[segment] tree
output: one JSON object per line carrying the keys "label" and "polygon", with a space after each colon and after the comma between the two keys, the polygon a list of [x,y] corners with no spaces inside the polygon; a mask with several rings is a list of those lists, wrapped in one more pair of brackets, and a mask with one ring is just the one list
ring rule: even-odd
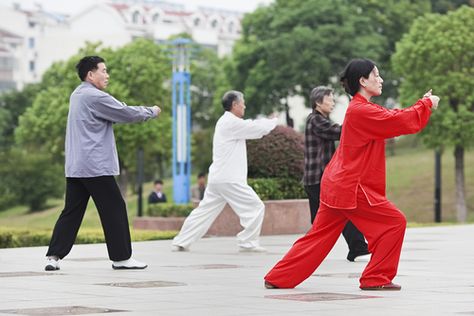
{"label": "tree", "polygon": [[451,10],[454,10],[463,5],[467,5],[474,6],[474,1],[472,0],[431,0],[432,10],[435,13],[441,13],[443,14]]}
{"label": "tree", "polygon": [[224,61],[217,56],[216,52],[208,48],[196,46],[195,50],[191,57],[191,99],[191,108],[193,125],[197,125],[204,128],[214,125],[220,113],[216,113],[213,103],[215,98],[219,99],[222,97],[216,94],[219,84],[218,79],[223,75],[223,65]]}
{"label": "tree", "polygon": [[[114,51],[104,52],[111,78],[110,93],[119,99],[131,105],[158,105],[163,109],[159,119],[150,121],[145,124],[119,124],[115,127],[117,146],[120,158],[121,173],[120,180],[122,192],[126,192],[129,178],[128,174],[136,172],[137,150],[143,147],[148,166],[165,162],[168,166],[171,158],[172,119],[171,96],[164,84],[171,74],[171,63],[162,48],[150,40],[138,39],[127,45]],[[113,85],[114,81],[118,84]]]}
{"label": "tree", "polygon": [[429,125],[421,134],[426,144],[432,148],[442,148],[446,146],[454,146],[456,187],[456,206],[459,221],[464,222],[467,218],[467,209],[465,196],[464,163],[464,149],[474,143],[474,89],[474,42],[472,38],[474,31],[474,8],[464,6],[457,10],[449,12],[445,15],[435,14],[430,14],[416,20],[409,31],[397,45],[393,61],[394,68],[403,76],[400,92],[401,103],[410,104],[431,87],[434,94],[439,95],[441,99],[439,109],[433,114]]}
{"label": "tree", "polygon": [[37,152],[33,155],[19,149],[13,149],[9,151],[0,153],[0,158],[2,162],[0,166],[0,177],[2,181],[0,185],[0,210],[9,206],[17,204],[29,205],[29,211],[38,211],[43,209],[46,205],[47,200],[52,197],[59,197],[63,194],[64,179],[62,175],[63,168],[60,165],[52,163],[49,155]]}
{"label": "tree", "polygon": [[26,109],[32,105],[34,99],[41,89],[40,84],[30,84],[25,86],[22,91],[9,91],[0,95],[0,147],[5,149],[11,146],[14,141],[14,130],[17,126],[19,117]]}
{"label": "tree", "polygon": [[350,58],[365,57],[378,61],[388,61],[396,40],[400,38],[410,21],[418,15],[429,10],[428,0],[415,2],[411,1],[396,1],[380,2],[365,0],[351,1],[341,0],[331,1],[315,0],[302,1],[293,0],[277,1],[269,6],[260,8],[244,17],[242,39],[236,44],[233,57],[234,66],[230,74],[230,81],[236,88],[244,91],[249,105],[248,110],[249,114],[268,113],[276,109],[287,109],[286,97],[294,95],[302,95],[307,98],[312,88],[317,85],[335,83],[338,75]]}
{"label": "tree", "polygon": [[375,60],[381,70],[382,76],[384,80],[384,94],[377,99],[383,104],[387,98],[392,98],[396,99],[398,95],[399,76],[393,72],[390,60],[395,51],[395,45],[408,30],[415,19],[431,11],[431,7],[430,0],[410,1],[412,0],[393,0],[381,1],[359,0],[354,0],[351,4],[370,18],[370,22],[372,26],[384,39],[385,44],[384,49],[379,57]]}
{"label": "tree", "polygon": [[147,158],[156,157],[159,153],[168,163],[171,155],[171,109],[169,105],[170,96],[169,92],[164,86],[164,82],[171,72],[170,62],[161,48],[150,40],[140,39],[116,50],[108,49],[101,49],[99,43],[89,44],[77,54],[65,62],[59,62],[52,65],[45,74],[42,80],[42,85],[47,88],[40,92],[34,101],[33,106],[27,109],[20,119],[20,124],[16,131],[16,138],[19,144],[33,148],[43,148],[52,154],[57,161],[63,161],[64,149],[64,136],[67,119],[68,106],[70,94],[80,82],[74,68],[79,59],[86,55],[100,55],[105,59],[111,77],[108,92],[117,98],[131,105],[152,105],[156,104],[162,107],[163,112],[158,120],[153,120],[144,124],[119,124],[114,128],[120,160],[121,172],[121,190],[125,194],[128,181],[128,173],[135,170],[136,162],[136,153],[139,147],[144,148]]}

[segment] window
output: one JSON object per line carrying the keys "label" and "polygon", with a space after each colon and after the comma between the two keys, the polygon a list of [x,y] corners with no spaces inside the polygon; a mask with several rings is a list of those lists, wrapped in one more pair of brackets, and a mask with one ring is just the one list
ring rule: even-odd
{"label": "window", "polygon": [[30,61],[29,64],[29,68],[30,72],[35,72],[35,61]]}
{"label": "window", "polygon": [[140,12],[138,11],[134,11],[132,15],[132,23],[134,24],[138,24],[140,20]]}
{"label": "window", "polygon": [[35,46],[35,38],[31,37],[28,39],[28,47],[30,48],[34,48]]}
{"label": "window", "polygon": [[153,23],[157,23],[159,21],[160,15],[157,13],[155,13],[152,17],[152,19]]}
{"label": "window", "polygon": [[228,24],[228,31],[229,33],[233,33],[234,31],[234,24],[235,23],[231,22]]}
{"label": "window", "polygon": [[194,26],[196,26],[196,27],[200,25],[201,21],[200,18],[195,18],[194,21]]}
{"label": "window", "polygon": [[213,21],[212,19],[211,26],[213,29],[217,28],[218,24],[218,21],[214,19]]}

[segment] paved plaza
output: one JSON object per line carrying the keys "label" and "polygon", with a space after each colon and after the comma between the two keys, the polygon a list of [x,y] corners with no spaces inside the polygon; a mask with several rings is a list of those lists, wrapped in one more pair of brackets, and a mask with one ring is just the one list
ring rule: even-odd
{"label": "paved plaza", "polygon": [[399,268],[399,274],[393,282],[402,284],[402,292],[369,292],[358,290],[358,277],[368,261],[351,263],[345,260],[347,252],[345,241],[341,238],[315,274],[295,289],[268,290],[263,287],[263,276],[286,252],[298,236],[294,235],[263,236],[260,243],[270,251],[266,254],[238,253],[235,238],[206,238],[193,245],[190,252],[170,252],[170,240],[133,243],[134,254],[137,259],[147,262],[149,266],[146,270],[136,271],[111,270],[111,262],[107,260],[105,244],[85,245],[76,245],[69,256],[61,262],[61,270],[47,273],[43,270],[46,247],[0,249],[0,315],[101,315],[105,313],[115,315],[346,315],[417,315],[474,315],[474,225],[411,228],[407,230]]}

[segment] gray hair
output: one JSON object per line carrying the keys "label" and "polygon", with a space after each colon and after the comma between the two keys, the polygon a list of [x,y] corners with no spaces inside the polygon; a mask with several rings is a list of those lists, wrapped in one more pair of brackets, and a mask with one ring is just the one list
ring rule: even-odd
{"label": "gray hair", "polygon": [[233,102],[237,102],[243,100],[243,96],[244,97],[242,92],[233,90],[230,90],[225,93],[222,99],[222,104],[225,111],[229,111],[233,108],[232,107]]}
{"label": "gray hair", "polygon": [[316,105],[316,103],[322,103],[324,98],[324,97],[329,95],[335,91],[331,88],[326,86],[316,86],[311,92],[310,96],[310,100],[311,108],[314,109]]}

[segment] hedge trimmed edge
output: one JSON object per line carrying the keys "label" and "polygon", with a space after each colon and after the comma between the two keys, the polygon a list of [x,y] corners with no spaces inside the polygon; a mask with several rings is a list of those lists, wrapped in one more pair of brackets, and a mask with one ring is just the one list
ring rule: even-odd
{"label": "hedge trimmed edge", "polygon": [[[51,230],[25,229],[17,229],[2,227],[0,227],[0,248],[30,247],[41,246],[48,246],[51,236]],[[171,239],[178,233],[175,231],[151,231],[131,230],[132,241],[139,241],[158,240]],[[102,229],[81,229],[76,239],[75,244],[83,244],[104,243],[105,241]]]}

